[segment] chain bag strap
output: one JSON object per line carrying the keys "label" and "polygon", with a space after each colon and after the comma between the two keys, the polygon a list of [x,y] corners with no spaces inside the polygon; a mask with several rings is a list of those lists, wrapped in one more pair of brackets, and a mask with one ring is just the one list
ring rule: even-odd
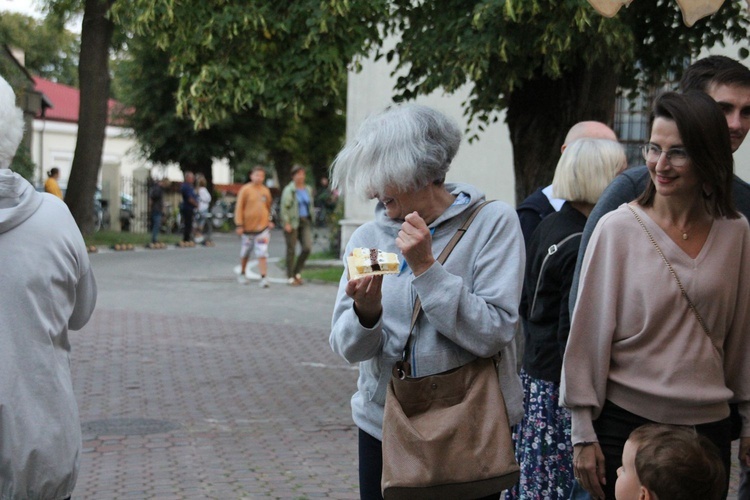
{"label": "chain bag strap", "polygon": [[670,263],[665,256],[641,218],[629,203],[627,206],[633,214],[655,248],[668,268],[678,285],[682,294],[685,298],[691,311],[693,312],[697,320],[714,347],[713,340],[710,332],[704,321],[690,298],[676,273]]}

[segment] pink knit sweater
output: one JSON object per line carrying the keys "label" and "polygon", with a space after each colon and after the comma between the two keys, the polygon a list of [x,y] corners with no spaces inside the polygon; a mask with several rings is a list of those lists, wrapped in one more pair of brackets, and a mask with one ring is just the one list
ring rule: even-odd
{"label": "pink knit sweater", "polygon": [[561,386],[561,403],[572,410],[572,443],[597,440],[592,423],[599,415],[606,399],[633,413],[659,423],[692,425],[720,420],[729,416],[728,402],[739,402],[743,421],[742,436],[750,436],[750,228],[746,219],[715,219],[705,244],[697,258],[691,259],[639,207],[635,208],[674,269],[711,333],[710,340],[694,316],[669,270],[629,209],[624,205],[599,220],[585,255],[578,298],[564,359]]}

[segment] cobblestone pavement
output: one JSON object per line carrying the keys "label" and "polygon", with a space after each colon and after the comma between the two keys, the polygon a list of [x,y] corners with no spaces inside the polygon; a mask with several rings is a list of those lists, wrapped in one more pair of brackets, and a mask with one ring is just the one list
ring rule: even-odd
{"label": "cobblestone pavement", "polygon": [[[84,453],[74,499],[183,499],[358,498],[356,459],[356,431],[350,416],[349,399],[356,385],[356,370],[331,352],[328,342],[329,325],[336,287],[329,284],[307,284],[300,288],[277,285],[262,291],[255,281],[245,287],[236,283],[234,272],[238,248],[235,238],[218,236],[216,248],[174,249],[161,251],[105,252],[91,257],[99,287],[99,303],[90,323],[81,332],[71,332],[73,377],[84,437]],[[282,271],[272,264],[271,274],[282,276]],[[275,255],[284,250],[276,246]]]}
{"label": "cobblestone pavement", "polygon": [[[217,235],[215,248],[176,249],[91,255],[99,287],[99,303],[91,321],[81,332],[71,332],[73,377],[84,437],[84,453],[74,499],[351,499],[358,498],[356,430],[350,418],[349,398],[356,385],[356,370],[331,352],[327,339],[336,286],[311,283],[299,288],[276,284],[263,291],[253,282],[247,286],[236,284],[233,272],[239,247],[234,237]],[[274,234],[271,257],[283,256],[283,238]],[[734,457],[730,499],[736,499],[737,469]],[[271,274],[283,279],[283,271],[271,264]]]}
{"label": "cobblestone pavement", "polygon": [[298,326],[283,326],[123,311],[98,311],[89,326],[71,339],[77,349],[73,361],[76,392],[79,399],[84,439],[84,456],[75,498],[180,498],[286,498],[357,498],[356,457],[356,435],[347,403],[356,380],[356,372],[329,351],[326,331]]}

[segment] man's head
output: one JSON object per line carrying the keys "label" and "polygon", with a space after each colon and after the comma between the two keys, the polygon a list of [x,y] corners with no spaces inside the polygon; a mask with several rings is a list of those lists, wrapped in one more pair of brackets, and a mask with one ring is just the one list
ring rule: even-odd
{"label": "man's head", "polygon": [[184,174],[184,181],[189,184],[193,184],[195,179],[194,173],[190,171],[186,171]]}
{"label": "man's head", "polygon": [[9,84],[0,75],[0,169],[9,167],[23,136],[24,126],[22,110],[16,106],[15,94]]}
{"label": "man's head", "polygon": [[687,92],[691,90],[697,90],[707,93],[718,103],[722,110],[728,123],[733,152],[739,148],[750,129],[750,69],[738,62],[725,56],[709,56],[695,62],[686,69],[680,82],[680,92]]}
{"label": "man's head", "polygon": [[614,141],[618,140],[614,131],[603,123],[596,121],[583,121],[577,123],[571,127],[566,136],[565,141],[561,148],[561,153],[565,150],[568,145],[580,139],[602,139]]}
{"label": "man's head", "polygon": [[618,477],[615,486],[615,500],[717,500],[723,497],[725,486],[724,467],[717,448],[710,440],[696,433],[694,428],[652,424],[639,427],[631,433],[623,451],[622,466],[617,472]]}
{"label": "man's head", "polygon": [[257,166],[253,168],[250,174],[250,181],[254,184],[259,185],[263,185],[265,180],[265,176],[266,174],[264,168]]}

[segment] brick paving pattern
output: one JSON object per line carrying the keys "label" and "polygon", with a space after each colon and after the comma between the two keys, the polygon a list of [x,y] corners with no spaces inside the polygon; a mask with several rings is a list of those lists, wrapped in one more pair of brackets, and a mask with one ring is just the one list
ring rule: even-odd
{"label": "brick paving pattern", "polygon": [[[358,499],[356,464],[356,433],[350,417],[349,398],[356,384],[356,371],[329,351],[326,331],[299,327],[118,311],[97,311],[86,329],[72,334],[74,380],[84,432],[84,449],[81,471],[74,499],[138,498],[161,499],[217,498]],[[131,435],[126,422],[145,424],[157,427],[160,422],[172,425],[176,429],[154,434]]]}
{"label": "brick paving pattern", "polygon": [[[310,284],[297,288],[273,285],[269,291],[237,285],[231,268],[236,265],[237,242],[230,236],[216,234],[217,248],[96,255],[92,259],[99,284],[99,304],[90,323],[81,332],[71,332],[72,357],[71,361],[84,438],[81,470],[73,499],[354,499],[358,498],[356,429],[351,420],[349,399],[356,386],[357,371],[331,352],[327,338],[335,286]],[[737,499],[737,450],[735,441],[729,499]],[[274,234],[272,256],[283,255],[283,237]],[[283,271],[271,265],[271,276],[283,277]]]}

